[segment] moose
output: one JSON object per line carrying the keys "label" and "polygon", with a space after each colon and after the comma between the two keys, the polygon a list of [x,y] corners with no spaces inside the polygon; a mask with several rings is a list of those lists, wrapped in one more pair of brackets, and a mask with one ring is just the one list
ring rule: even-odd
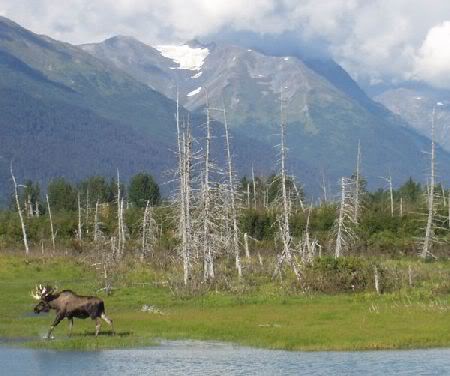
{"label": "moose", "polygon": [[80,296],[70,290],[63,290],[58,292],[50,286],[44,286],[40,285],[35,287],[35,290],[31,292],[31,296],[40,302],[34,307],[34,311],[37,315],[41,312],[47,312],[51,309],[56,310],[56,317],[47,334],[47,339],[52,338],[52,333],[55,327],[66,317],[69,322],[69,335],[72,335],[73,321],[73,317],[84,319],[89,317],[96,320],[96,328],[95,335],[98,336],[100,329],[102,319],[111,326],[112,332],[114,335],[113,321],[106,316],[105,311],[104,303],[100,298],[93,296]]}

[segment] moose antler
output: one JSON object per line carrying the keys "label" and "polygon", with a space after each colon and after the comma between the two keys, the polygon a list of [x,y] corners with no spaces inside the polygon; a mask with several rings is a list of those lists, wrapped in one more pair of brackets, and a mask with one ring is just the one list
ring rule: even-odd
{"label": "moose antler", "polygon": [[43,289],[41,284],[38,286],[37,284],[34,291],[32,290],[30,294],[35,300],[40,300],[42,296],[42,289]]}
{"label": "moose antler", "polygon": [[54,290],[52,287],[48,286],[42,286],[42,284],[39,284],[38,286],[37,284],[34,291],[31,291],[31,296],[36,300],[40,300],[54,292]]}

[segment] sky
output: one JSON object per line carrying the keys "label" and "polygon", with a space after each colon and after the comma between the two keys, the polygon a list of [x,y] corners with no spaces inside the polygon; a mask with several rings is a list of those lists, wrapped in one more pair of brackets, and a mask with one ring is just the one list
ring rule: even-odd
{"label": "sky", "polygon": [[238,0],[8,0],[0,0],[0,14],[39,34],[46,34],[56,39],[76,44],[100,41],[115,35],[126,35],[133,36],[151,45],[183,42],[190,39],[218,35],[226,31],[238,31],[252,32],[258,35],[290,35],[290,42],[318,50],[330,56],[340,64],[358,81],[372,84],[401,82],[407,80],[419,80],[440,88],[450,89],[450,0]]}

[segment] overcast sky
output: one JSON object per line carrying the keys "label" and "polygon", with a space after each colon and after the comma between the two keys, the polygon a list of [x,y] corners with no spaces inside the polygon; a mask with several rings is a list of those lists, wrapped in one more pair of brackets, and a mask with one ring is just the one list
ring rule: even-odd
{"label": "overcast sky", "polygon": [[422,80],[439,87],[450,88],[450,0],[198,0],[0,0],[0,13],[37,33],[45,34],[57,39],[77,44],[98,41],[117,34],[130,35],[150,44],[178,42],[219,32],[225,28],[237,30],[248,30],[260,33],[280,33],[288,31],[298,36],[303,44],[314,44],[325,50],[357,79],[370,78],[372,82],[411,79]]}

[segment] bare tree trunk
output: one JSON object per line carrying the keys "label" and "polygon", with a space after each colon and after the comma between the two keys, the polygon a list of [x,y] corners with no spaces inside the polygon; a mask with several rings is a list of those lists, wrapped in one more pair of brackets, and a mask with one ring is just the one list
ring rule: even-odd
{"label": "bare tree trunk", "polygon": [[[233,249],[235,256],[235,265],[238,273],[238,277],[241,278],[242,276],[242,271],[240,259],[239,242],[238,236],[237,213],[235,199],[235,185],[233,177],[232,159],[231,157],[229,137],[228,126],[225,107],[223,110],[224,118],[224,124],[226,141],[227,157],[228,167],[229,189],[230,198],[231,206],[231,213],[233,229]],[[254,187],[254,193],[255,191],[255,187],[253,169],[252,170],[252,175]],[[255,202],[255,208],[256,206],[256,200]],[[255,195],[254,198],[255,201]]]}
{"label": "bare tree trunk", "polygon": [[85,220],[86,234],[90,233],[89,232],[89,225],[88,227],[89,221],[90,205],[89,188],[87,188],[86,191],[86,207]]}
{"label": "bare tree trunk", "polygon": [[256,202],[257,204],[256,197],[256,184],[253,165],[252,163],[252,175],[253,191],[253,197],[254,207],[256,210]]}
{"label": "bare tree trunk", "polygon": [[400,217],[403,217],[403,199],[404,198],[400,197],[400,207],[399,209],[400,213]]}
{"label": "bare tree trunk", "polygon": [[434,236],[433,229],[434,203],[435,174],[435,147],[434,132],[435,112],[437,108],[433,107],[432,115],[431,128],[431,171],[430,184],[428,192],[428,215],[425,234],[425,237],[421,254],[419,255],[423,258],[428,257],[431,253],[433,234]]}
{"label": "bare tree trunk", "polygon": [[354,198],[354,219],[353,219],[355,223],[358,223],[359,217],[360,201],[360,173],[361,153],[360,142],[358,142],[357,160],[356,169],[355,193]]}
{"label": "bare tree trunk", "polygon": [[184,280],[186,285],[190,278],[191,272],[191,251],[192,247],[191,220],[191,175],[192,153],[192,139],[189,122],[183,140],[183,172],[184,212],[184,267]]}
{"label": "bare tree trunk", "polygon": [[50,224],[51,236],[53,248],[54,251],[55,249],[55,236],[53,223],[52,219],[52,215],[50,206],[48,194],[46,195],[47,207],[49,216]]}
{"label": "bare tree trunk", "polygon": [[342,246],[344,227],[344,219],[345,201],[346,197],[345,190],[345,180],[343,177],[341,180],[341,201],[339,213],[338,224],[338,228],[336,241],[335,252],[335,257],[337,258],[341,256],[342,250]]}
{"label": "bare tree trunk", "polygon": [[389,184],[390,200],[391,217],[395,216],[394,215],[394,202],[393,193],[392,178],[390,175],[388,180]]}
{"label": "bare tree trunk", "polygon": [[448,198],[449,203],[448,208],[448,217],[449,229],[450,227],[450,191],[449,189]]}
{"label": "bare tree trunk", "polygon": [[28,193],[26,204],[25,202],[25,211],[27,215],[27,218],[29,218],[33,217],[33,207],[31,201],[31,197]]}
{"label": "bare tree trunk", "polygon": [[249,245],[248,240],[248,234],[246,233],[244,233],[244,238],[245,250],[245,254],[247,259],[250,259]]}
{"label": "bare tree trunk", "polygon": [[375,289],[378,295],[379,293],[380,295],[379,279],[379,275],[377,267],[375,265],[374,270],[374,283]]}
{"label": "bare tree trunk", "polygon": [[181,246],[181,250],[183,263],[183,281],[186,286],[190,278],[191,272],[191,210],[190,206],[191,190],[190,186],[191,182],[191,165],[192,139],[189,124],[185,127],[181,133],[179,114],[179,93],[177,87],[177,102],[176,123],[177,133],[178,155],[178,160],[179,164],[178,168],[179,182],[179,207],[180,211],[179,226],[179,231],[182,243]]}
{"label": "bare tree trunk", "polygon": [[327,192],[327,188],[325,178],[325,174],[323,170],[322,171],[322,183],[323,199],[326,204],[328,201]]}
{"label": "bare tree trunk", "polygon": [[96,201],[95,209],[94,226],[94,236],[93,238],[94,242],[97,242],[98,238],[99,229],[98,218],[99,200]]}
{"label": "bare tree trunk", "polygon": [[210,109],[207,107],[206,138],[205,163],[203,190],[203,203],[204,207],[203,220],[203,243],[204,265],[204,280],[213,279],[214,277],[214,271],[213,256],[211,247],[210,230],[210,185],[209,178],[210,156],[211,128],[210,130]]}
{"label": "bare tree trunk", "polygon": [[149,206],[149,200],[146,201],[146,206],[144,212],[143,220],[142,233],[142,246],[141,257],[141,261],[143,261],[146,253],[147,252],[147,248],[146,235],[148,218]]}
{"label": "bare tree trunk", "polygon": [[22,213],[22,209],[21,209],[19,200],[18,191],[18,186],[14,175],[13,172],[12,161],[11,163],[10,169],[12,180],[13,180],[14,188],[15,199],[19,216],[21,224],[22,231],[23,237],[23,241],[26,255],[30,254],[29,253],[29,249],[27,237],[26,229]]}
{"label": "bare tree trunk", "polygon": [[117,252],[119,257],[121,256],[123,244],[122,233],[122,219],[123,219],[121,210],[122,208],[122,201],[120,185],[120,178],[119,171],[117,168],[117,213],[118,227],[117,248]]}
{"label": "bare tree trunk", "polygon": [[280,123],[281,139],[281,177],[282,199],[282,218],[280,224],[280,228],[283,247],[282,253],[278,259],[278,261],[274,276],[278,275],[281,270],[282,265],[285,259],[291,266],[298,280],[300,280],[301,276],[296,264],[292,257],[291,250],[291,240],[289,221],[290,216],[289,203],[289,199],[287,194],[286,181],[287,180],[285,163],[286,163],[285,131],[286,126],[283,117],[283,107],[282,96],[280,102],[280,113],[281,119]]}
{"label": "bare tree trunk", "polygon": [[81,243],[82,237],[82,231],[81,214],[81,208],[80,197],[80,193],[79,191],[77,196],[78,212],[78,229],[77,238]]}

